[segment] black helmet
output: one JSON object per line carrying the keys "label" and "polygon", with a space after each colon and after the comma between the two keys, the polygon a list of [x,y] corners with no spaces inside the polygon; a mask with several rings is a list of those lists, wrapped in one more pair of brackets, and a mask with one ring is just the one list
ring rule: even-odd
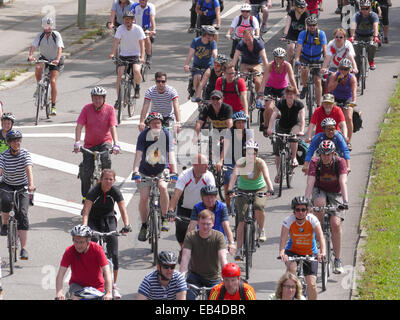
{"label": "black helmet", "polygon": [[294,210],[297,205],[307,205],[305,206],[310,207],[310,202],[306,197],[302,196],[298,196],[294,198],[293,197],[291,204],[291,209],[293,209]]}
{"label": "black helmet", "polygon": [[127,17],[134,18],[135,18],[135,14],[131,11],[125,11],[123,15],[123,18]]}
{"label": "black helmet", "polygon": [[213,195],[217,195],[218,192],[216,186],[210,185],[202,187],[200,191],[201,195],[202,196]]}
{"label": "black helmet", "polygon": [[306,8],[307,6],[307,4],[305,0],[295,0],[294,2],[294,6],[298,7],[299,8]]}
{"label": "black helmet", "polygon": [[22,134],[21,132],[16,130],[14,131],[15,130],[10,130],[6,135],[6,142],[8,143],[14,140],[20,139],[22,138]]}
{"label": "black helmet", "polygon": [[216,35],[218,33],[214,26],[207,25],[203,25],[201,26],[202,34],[202,35],[206,35],[207,34],[212,35]]}
{"label": "black helmet", "polygon": [[178,261],[178,258],[174,252],[170,251],[161,251],[158,255],[158,264],[165,265],[176,265]]}

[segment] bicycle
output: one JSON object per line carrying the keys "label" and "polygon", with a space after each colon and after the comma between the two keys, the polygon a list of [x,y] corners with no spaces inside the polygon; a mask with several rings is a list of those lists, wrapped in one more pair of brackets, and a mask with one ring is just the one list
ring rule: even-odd
{"label": "bicycle", "polygon": [[[258,112],[258,119],[259,131],[260,131],[264,132],[268,127],[269,124],[264,124],[264,119],[263,114],[265,111],[265,107],[264,105],[259,108],[257,106]],[[275,95],[266,95],[268,96],[264,96],[264,101],[269,101],[274,100],[274,105],[276,106],[282,98]]]}
{"label": "bicycle", "polygon": [[257,98],[257,93],[255,89],[254,78],[254,77],[259,76],[263,73],[253,70],[249,72],[239,72],[239,76],[241,77],[245,77],[246,79],[247,95],[249,118],[249,120],[251,124],[253,120],[252,113],[256,108]]}
{"label": "bicycle", "polygon": [[208,300],[209,296],[210,293],[213,288],[214,287],[204,287],[206,286],[199,287],[191,283],[188,283],[188,289],[193,288],[193,289],[198,291],[199,292],[196,298],[196,300]]}
{"label": "bicycle", "polygon": [[[145,64],[144,62],[141,66],[141,70],[140,72],[142,77],[142,81],[145,82],[146,80],[146,76],[149,71],[151,68],[151,63],[148,55],[146,51],[145,53]],[[150,32],[149,30],[145,30],[144,32],[147,38],[148,37],[149,37]]]}
{"label": "bicycle", "polygon": [[358,46],[362,46],[361,53],[361,61],[359,71],[360,87],[361,91],[361,95],[363,95],[366,88],[366,80],[369,74],[369,64],[368,59],[367,46],[374,45],[376,44],[372,41],[355,40],[353,44],[354,47]]}
{"label": "bicycle", "polygon": [[309,75],[308,79],[307,84],[306,103],[308,111],[308,124],[310,124],[311,118],[313,113],[316,108],[317,103],[316,100],[314,78],[312,71],[314,69],[319,69],[321,68],[321,64],[316,63],[318,64],[301,64],[301,68],[308,67],[309,69]]}
{"label": "bicycle", "polygon": [[279,166],[278,170],[279,182],[279,186],[278,197],[281,197],[282,193],[283,179],[286,179],[287,188],[291,188],[292,184],[291,183],[294,173],[294,168],[292,165],[292,154],[291,147],[290,143],[296,142],[297,144],[300,140],[296,134],[291,134],[273,133],[270,137],[272,144],[279,143],[280,147],[279,156]]}
{"label": "bicycle", "polygon": [[[252,256],[256,251],[256,247],[260,247],[259,241],[257,235],[259,230],[258,224],[256,223],[254,207],[253,205],[256,197],[264,197],[268,195],[268,193],[262,192],[241,192],[237,190],[233,192],[236,194],[232,197],[244,197],[247,199],[248,207],[246,213],[244,217],[244,228],[243,247],[243,251],[245,259],[245,264],[246,280],[248,280],[250,275],[250,270],[252,267]],[[237,224],[235,228],[237,230]]]}
{"label": "bicycle", "polygon": [[124,61],[117,57],[113,57],[113,61],[117,64],[117,68],[122,65],[125,66],[123,75],[121,79],[119,88],[118,97],[116,105],[118,106],[117,120],[119,125],[121,123],[122,115],[122,109],[127,107],[128,111],[128,116],[131,117],[133,116],[136,106],[136,99],[134,95],[132,95],[132,91],[134,91],[134,84],[133,67],[132,65],[133,61]]}
{"label": "bicycle", "polygon": [[[203,76],[204,72],[208,69],[207,68],[203,68],[191,67],[189,69],[191,73],[189,76],[189,80],[187,90],[188,94],[188,98],[189,100],[194,96],[195,92],[194,85],[193,87],[194,81],[193,76],[193,72],[199,71],[201,72],[201,76]],[[203,98],[204,97],[206,88],[208,86],[204,86],[202,94]]]}
{"label": "bicycle", "polygon": [[[91,188],[100,182],[100,178],[102,171],[101,157],[102,155],[107,153],[111,154],[113,153],[112,149],[108,150],[100,151],[93,151],[89,149],[82,147],[80,147],[80,152],[84,153],[88,153],[92,155],[93,155],[94,166],[94,170],[92,175],[90,179],[91,181]],[[77,177],[80,178],[80,172]]]}

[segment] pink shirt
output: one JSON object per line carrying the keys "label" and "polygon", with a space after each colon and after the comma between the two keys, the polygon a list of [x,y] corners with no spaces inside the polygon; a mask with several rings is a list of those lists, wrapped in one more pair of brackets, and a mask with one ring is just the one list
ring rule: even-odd
{"label": "pink shirt", "polygon": [[281,73],[276,72],[275,67],[275,62],[272,62],[271,69],[266,86],[267,87],[271,87],[275,89],[282,89],[287,87],[288,86],[286,66],[287,62],[285,60],[283,67],[283,69]]}
{"label": "pink shirt", "polygon": [[115,128],[118,124],[115,114],[114,107],[108,104],[104,104],[100,111],[96,111],[93,102],[89,104],[85,105],[80,114],[77,121],[78,124],[85,126],[85,131],[84,148],[90,148],[107,142],[112,144],[113,141],[111,136],[110,127],[115,126]]}

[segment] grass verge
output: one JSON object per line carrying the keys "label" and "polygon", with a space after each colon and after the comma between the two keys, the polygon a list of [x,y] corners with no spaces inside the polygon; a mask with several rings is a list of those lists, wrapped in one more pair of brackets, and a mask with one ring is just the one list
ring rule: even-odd
{"label": "grass verge", "polygon": [[391,300],[400,298],[400,81],[396,91],[390,99],[391,112],[385,116],[385,121],[382,125],[382,130],[375,146],[371,171],[371,181],[368,196],[368,206],[365,211],[361,222],[362,227],[366,229],[367,237],[362,258],[365,269],[358,284],[359,298],[363,300]]}
{"label": "grass verge", "polygon": [[15,77],[16,77],[22,73],[27,72],[29,68],[25,67],[24,68],[20,68],[12,70],[8,72],[6,72],[0,73],[0,81],[8,81],[6,82],[14,81]]}

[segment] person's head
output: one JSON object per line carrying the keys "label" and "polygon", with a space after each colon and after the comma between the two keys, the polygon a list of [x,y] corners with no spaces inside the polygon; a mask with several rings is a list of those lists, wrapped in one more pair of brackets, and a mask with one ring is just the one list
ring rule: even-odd
{"label": "person's head", "polygon": [[310,202],[306,197],[302,196],[298,196],[294,198],[293,198],[291,202],[291,210],[292,208],[294,214],[297,221],[303,221],[307,215],[309,210],[310,204]]}
{"label": "person's head", "polygon": [[107,92],[106,89],[100,86],[95,86],[91,91],[91,98],[94,105],[96,109],[100,109],[104,104],[106,99]]}
{"label": "person's head", "polygon": [[113,185],[114,184],[116,175],[114,170],[110,169],[103,169],[101,174],[99,183],[101,184],[101,187],[103,191],[109,191]]}
{"label": "person's head", "polygon": [[286,300],[291,300],[296,299],[300,300],[302,296],[302,287],[301,283],[295,275],[289,272],[286,272],[279,280],[277,284],[277,288],[275,294],[277,299]]}
{"label": "person's head", "polygon": [[216,72],[220,72],[222,69],[224,65],[228,60],[228,58],[223,54],[218,54],[216,58],[214,60],[214,69]]}
{"label": "person's head", "polygon": [[89,244],[91,238],[93,234],[91,228],[85,225],[80,224],[76,226],[71,230],[72,241],[73,239],[73,244],[75,248],[78,253],[83,253],[87,251]]}
{"label": "person's head", "polygon": [[2,114],[1,121],[2,129],[6,131],[7,132],[11,130],[15,121],[16,118],[15,117],[12,113],[8,112]]}
{"label": "person's head", "polygon": [[208,25],[204,25],[201,27],[202,33],[202,37],[209,42],[214,40],[214,38],[218,33],[214,26]]}
{"label": "person's head", "polygon": [[148,0],[139,0],[140,5],[143,9],[144,8],[147,6]]}
{"label": "person's head", "polygon": [[368,16],[371,10],[371,1],[369,0],[361,0],[360,3],[360,11],[363,17],[364,15],[364,17]]}
{"label": "person's head", "polygon": [[335,99],[333,95],[329,93],[328,93],[324,95],[322,101],[322,105],[326,113],[329,114],[331,112],[335,102]]}
{"label": "person's head", "polygon": [[238,111],[240,112],[236,112],[233,116],[233,122],[235,129],[240,129],[242,130],[246,128],[247,117],[245,113],[242,111]]}
{"label": "person's head", "polygon": [[234,295],[239,289],[240,278],[241,272],[240,267],[235,263],[228,263],[223,266],[222,271],[222,276],[225,288],[230,295]]}
{"label": "person's head", "polygon": [[126,28],[129,30],[131,29],[135,18],[135,14],[131,11],[125,11],[123,17],[123,22]]}
{"label": "person's head", "polygon": [[164,72],[156,72],[155,75],[155,79],[157,90],[157,91],[161,93],[165,91],[166,90],[167,74]]}
{"label": "person's head", "polygon": [[214,208],[216,204],[218,191],[216,187],[212,185],[208,185],[201,188],[200,193],[202,201],[204,205],[207,209],[212,209]]}
{"label": "person's head", "polygon": [[244,18],[246,19],[250,17],[251,11],[251,5],[247,3],[245,3],[241,5],[240,10],[243,17]]}
{"label": "person's head", "polygon": [[253,42],[254,38],[252,29],[248,28],[243,31],[243,39],[246,44],[251,43]]}
{"label": "person's head", "polygon": [[208,209],[204,209],[199,213],[198,218],[199,231],[204,235],[208,234],[212,229],[214,225],[215,221],[215,217],[214,213],[210,210]]}
{"label": "person's head", "polygon": [[20,151],[22,140],[22,134],[20,131],[16,130],[10,130],[6,135],[6,141],[10,148],[12,153],[15,154],[16,154]]}
{"label": "person's head", "polygon": [[326,118],[321,122],[321,126],[325,135],[328,137],[326,138],[332,139],[334,136],[336,129],[336,121],[332,118]]}
{"label": "person's head", "polygon": [[224,70],[224,75],[227,81],[229,82],[233,82],[235,78],[236,73],[235,70],[235,65],[231,62],[233,61],[228,61],[230,62],[225,63],[223,70]]}
{"label": "person's head", "polygon": [[210,95],[211,103],[214,107],[220,107],[222,105],[223,99],[223,94],[222,92],[218,90],[213,90]]}
{"label": "person's head", "polygon": [[312,33],[314,33],[318,27],[318,21],[316,17],[314,16],[310,16],[304,21],[306,22],[307,30],[308,30]]}
{"label": "person's head", "polygon": [[346,58],[344,58],[340,61],[339,66],[339,71],[341,75],[345,77],[345,76],[349,75],[350,72],[352,67],[352,64],[350,60]]}
{"label": "person's head", "polygon": [[333,33],[333,37],[335,40],[336,46],[340,48],[342,47],[347,38],[347,32],[342,28],[336,28]]}
{"label": "person's head", "polygon": [[162,126],[163,117],[160,113],[156,112],[152,112],[146,117],[145,124],[151,129],[161,130]]}
{"label": "person's head", "polygon": [[336,149],[334,142],[330,140],[325,140],[320,143],[318,150],[317,150],[321,158],[323,164],[328,164],[332,162]]}
{"label": "person's head", "polygon": [[42,20],[42,27],[45,33],[51,33],[55,26],[55,23],[53,18],[51,17],[44,17]]}
{"label": "person's head", "polygon": [[297,93],[295,88],[289,85],[285,90],[285,98],[288,102],[292,103],[297,97]]}
{"label": "person's head", "polygon": [[202,175],[207,171],[208,165],[208,161],[206,156],[202,154],[198,153],[200,154],[196,154],[192,159],[192,162],[194,174],[197,178],[198,177]]}
{"label": "person's head", "polygon": [[281,65],[285,59],[286,55],[286,50],[280,47],[273,49],[273,54],[274,60],[277,65]]}
{"label": "person's head", "polygon": [[306,10],[307,6],[307,4],[305,0],[295,0],[294,2],[295,10],[299,12],[304,12]]}
{"label": "person's head", "polygon": [[161,280],[167,281],[171,280],[172,277],[175,269],[175,267],[178,262],[178,258],[174,252],[170,251],[161,251],[158,255],[157,263],[157,267],[158,275],[160,276]]}
{"label": "person's head", "polygon": [[251,139],[247,141],[245,145],[246,152],[246,156],[248,155],[256,157],[258,153],[259,146],[257,142],[255,140]]}

